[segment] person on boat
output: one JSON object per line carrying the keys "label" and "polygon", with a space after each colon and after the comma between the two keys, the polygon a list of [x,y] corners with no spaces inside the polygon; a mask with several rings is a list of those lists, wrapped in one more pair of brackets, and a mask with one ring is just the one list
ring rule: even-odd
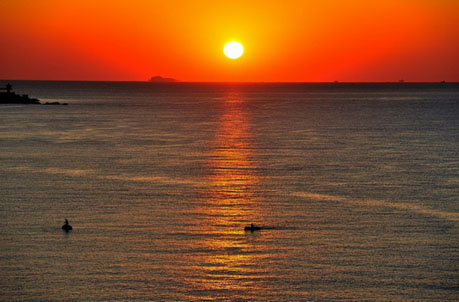
{"label": "person on boat", "polygon": [[65,223],[62,227],[63,230],[67,232],[73,229],[72,228],[72,227],[69,223],[67,219],[65,219]]}

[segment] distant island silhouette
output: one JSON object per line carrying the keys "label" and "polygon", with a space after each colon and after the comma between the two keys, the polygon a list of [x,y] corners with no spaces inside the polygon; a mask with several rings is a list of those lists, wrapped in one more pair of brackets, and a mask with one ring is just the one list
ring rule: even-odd
{"label": "distant island silhouette", "polygon": [[[39,100],[35,98],[31,98],[27,95],[26,94],[22,95],[16,94],[12,89],[12,85],[9,83],[5,85],[5,88],[0,88],[0,90],[3,90],[7,92],[0,92],[0,104],[42,104]],[[67,103],[53,102],[47,102],[42,105],[68,105]]]}
{"label": "distant island silhouette", "polygon": [[177,80],[172,78],[167,78],[160,76],[156,76],[152,77],[149,81],[150,82],[160,83],[169,82],[177,82]]}

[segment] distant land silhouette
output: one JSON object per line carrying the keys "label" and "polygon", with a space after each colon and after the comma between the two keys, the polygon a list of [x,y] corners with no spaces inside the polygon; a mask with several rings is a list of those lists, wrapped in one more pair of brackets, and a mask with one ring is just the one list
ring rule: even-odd
{"label": "distant land silhouette", "polygon": [[[17,94],[12,90],[12,86],[10,83],[6,84],[4,88],[0,88],[0,90],[3,90],[7,92],[0,92],[0,104],[42,104],[39,100],[35,98],[31,98],[27,95],[26,94],[22,95]],[[67,103],[53,102],[47,102],[42,105],[68,105]]]}
{"label": "distant land silhouette", "polygon": [[5,88],[0,88],[1,90],[5,90],[7,92],[0,92],[0,104],[40,104],[40,101],[37,99],[31,98],[30,99],[28,95],[19,95],[12,91],[12,85],[8,83],[9,84],[6,84]]}
{"label": "distant land silhouette", "polygon": [[156,76],[152,77],[149,81],[150,82],[177,82],[177,80],[172,78],[165,78],[161,76]]}

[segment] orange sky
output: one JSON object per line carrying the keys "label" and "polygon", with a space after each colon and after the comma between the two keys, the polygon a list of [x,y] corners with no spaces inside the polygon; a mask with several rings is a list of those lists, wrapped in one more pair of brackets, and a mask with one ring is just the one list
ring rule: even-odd
{"label": "orange sky", "polygon": [[[459,0],[373,0],[231,1],[111,0],[24,0],[0,1],[0,79],[103,80],[146,80],[155,74],[187,81],[394,81],[401,79],[408,81],[459,81]],[[231,60],[224,56],[222,50],[225,43],[233,39],[244,44],[245,52],[241,59]]]}

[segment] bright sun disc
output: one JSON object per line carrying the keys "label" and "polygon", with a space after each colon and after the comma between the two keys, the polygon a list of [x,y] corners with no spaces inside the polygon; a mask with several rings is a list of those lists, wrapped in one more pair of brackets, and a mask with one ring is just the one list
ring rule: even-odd
{"label": "bright sun disc", "polygon": [[239,43],[234,41],[230,41],[232,42],[228,42],[224,47],[224,53],[228,58],[232,59],[236,59],[240,57],[243,53],[244,50],[242,44]]}

